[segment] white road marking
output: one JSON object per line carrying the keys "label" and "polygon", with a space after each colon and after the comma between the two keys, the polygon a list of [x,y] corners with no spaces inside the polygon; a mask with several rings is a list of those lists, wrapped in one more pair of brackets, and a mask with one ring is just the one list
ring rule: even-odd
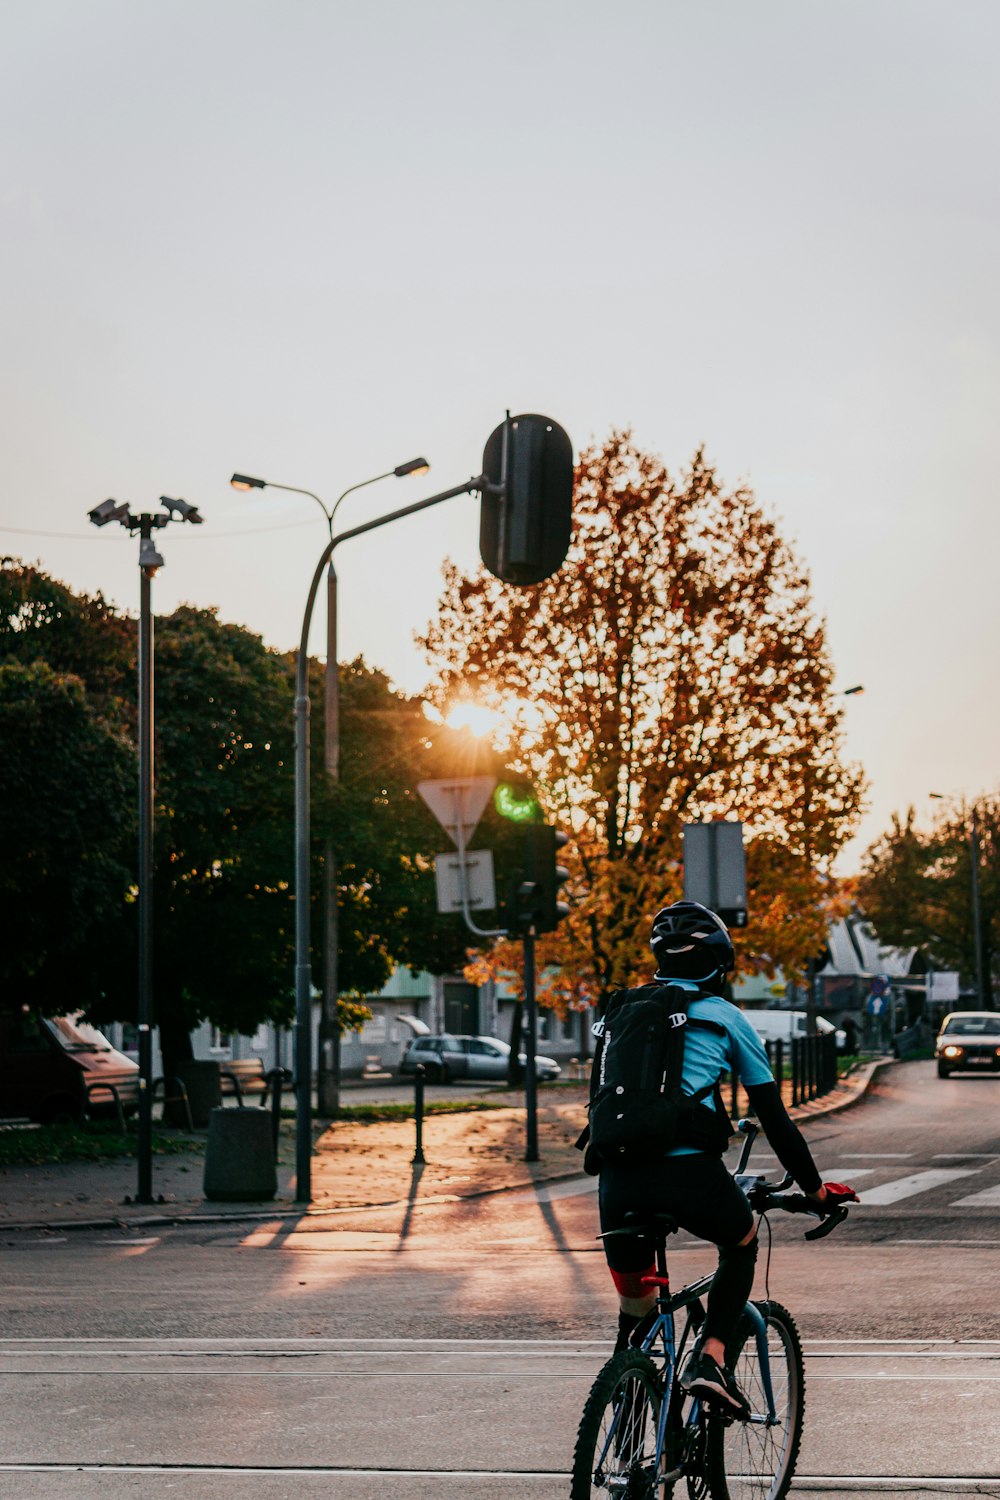
{"label": "white road marking", "polygon": [[975,1173],[978,1168],[939,1168],[920,1171],[905,1177],[895,1179],[863,1192],[860,1196],[860,1206],[887,1206]]}
{"label": "white road marking", "polygon": [[994,1186],[956,1200],[952,1206],[969,1206],[1000,1207],[1000,1185]]}
{"label": "white road marking", "polygon": [[913,1156],[914,1152],[888,1153],[858,1152],[847,1150],[843,1150],[840,1154],[845,1158],[853,1160],[901,1160],[908,1159]]}
{"label": "white road marking", "polygon": [[[312,1467],[193,1465],[46,1463],[0,1463],[0,1474],[88,1474],[207,1477],[233,1475],[242,1478],[327,1478],[340,1477],[363,1478],[375,1475],[465,1480],[508,1479],[519,1481],[569,1480],[568,1470],[466,1470],[454,1469]],[[797,1474],[794,1483],[797,1490],[855,1490],[868,1491],[924,1489],[950,1495],[967,1492],[982,1494],[985,1486],[1000,1483],[1000,1476],[917,1476],[809,1475]]]}
{"label": "white road marking", "polygon": [[932,1159],[939,1160],[945,1160],[949,1159],[956,1160],[985,1160],[990,1161],[1000,1159],[996,1152],[987,1153],[971,1152],[957,1152],[955,1153],[935,1153]]}

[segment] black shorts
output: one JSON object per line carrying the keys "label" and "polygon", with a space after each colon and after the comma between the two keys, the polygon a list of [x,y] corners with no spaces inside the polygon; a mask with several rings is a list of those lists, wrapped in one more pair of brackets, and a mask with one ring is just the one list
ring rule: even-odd
{"label": "black shorts", "polygon": [[[666,1157],[659,1161],[601,1170],[599,1188],[601,1232],[624,1227],[626,1212],[667,1213],[675,1217],[681,1228],[696,1237],[721,1246],[736,1246],[747,1234],[755,1222],[748,1200],[718,1156],[701,1153]],[[628,1236],[603,1241],[608,1265],[613,1271],[636,1272],[646,1269],[652,1260],[649,1241]]]}

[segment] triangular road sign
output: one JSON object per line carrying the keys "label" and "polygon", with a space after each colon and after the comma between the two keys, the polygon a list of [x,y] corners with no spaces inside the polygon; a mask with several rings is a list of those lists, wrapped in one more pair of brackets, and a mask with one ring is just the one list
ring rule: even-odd
{"label": "triangular road sign", "polygon": [[495,777],[482,776],[421,781],[416,789],[431,811],[459,847],[466,847],[489,801],[497,782]]}

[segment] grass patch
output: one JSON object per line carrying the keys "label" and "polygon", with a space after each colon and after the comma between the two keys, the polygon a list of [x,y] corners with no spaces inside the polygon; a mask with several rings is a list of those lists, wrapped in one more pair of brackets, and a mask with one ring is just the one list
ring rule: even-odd
{"label": "grass patch", "polygon": [[[366,1122],[413,1119],[415,1111],[412,1103],[388,1103],[374,1103],[362,1104],[342,1107],[337,1118],[344,1121]],[[426,1101],[423,1110],[424,1116],[458,1114],[510,1108],[512,1102],[484,1099]]]}
{"label": "grass patch", "polygon": [[[0,1131],[0,1167],[43,1165],[135,1157],[139,1147],[134,1130],[123,1136],[114,1124],[95,1123],[78,1125],[67,1124],[44,1126],[33,1129],[12,1129]],[[179,1154],[204,1151],[204,1141],[188,1136],[153,1133],[152,1150],[157,1155]]]}

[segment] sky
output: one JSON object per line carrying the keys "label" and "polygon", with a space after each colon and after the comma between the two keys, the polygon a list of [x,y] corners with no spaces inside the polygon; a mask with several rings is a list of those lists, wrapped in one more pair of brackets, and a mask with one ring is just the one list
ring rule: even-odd
{"label": "sky", "polygon": [[[870,810],[841,862],[848,873],[897,808],[931,819],[930,790],[969,796],[996,788],[1000,696],[996,690],[1000,350],[996,76],[1000,10],[992,1],[819,0],[506,0],[364,0],[19,0],[0,16],[1,548],[133,611],[138,601],[137,546],[120,527],[90,528],[85,513],[108,495],[146,510],[167,493],[199,505],[206,524],[161,532],[155,608],[210,604],[282,649],[294,645],[326,524],[311,500],[271,490],[238,496],[227,484],[233,469],[315,491],[330,505],[344,489],[422,453],[433,466],[424,478],[388,479],[344,500],[337,524],[354,525],[479,473],[483,443],[506,409],[544,412],[565,426],[577,450],[624,425],[677,471],[701,443],[727,483],[748,480],[809,571],[841,687],[866,687],[845,701],[845,751],[871,778]],[[339,551],[341,660],[361,653],[410,693],[428,680],[413,637],[434,613],[446,556],[467,568],[478,562],[478,501],[470,496],[392,525]]]}

